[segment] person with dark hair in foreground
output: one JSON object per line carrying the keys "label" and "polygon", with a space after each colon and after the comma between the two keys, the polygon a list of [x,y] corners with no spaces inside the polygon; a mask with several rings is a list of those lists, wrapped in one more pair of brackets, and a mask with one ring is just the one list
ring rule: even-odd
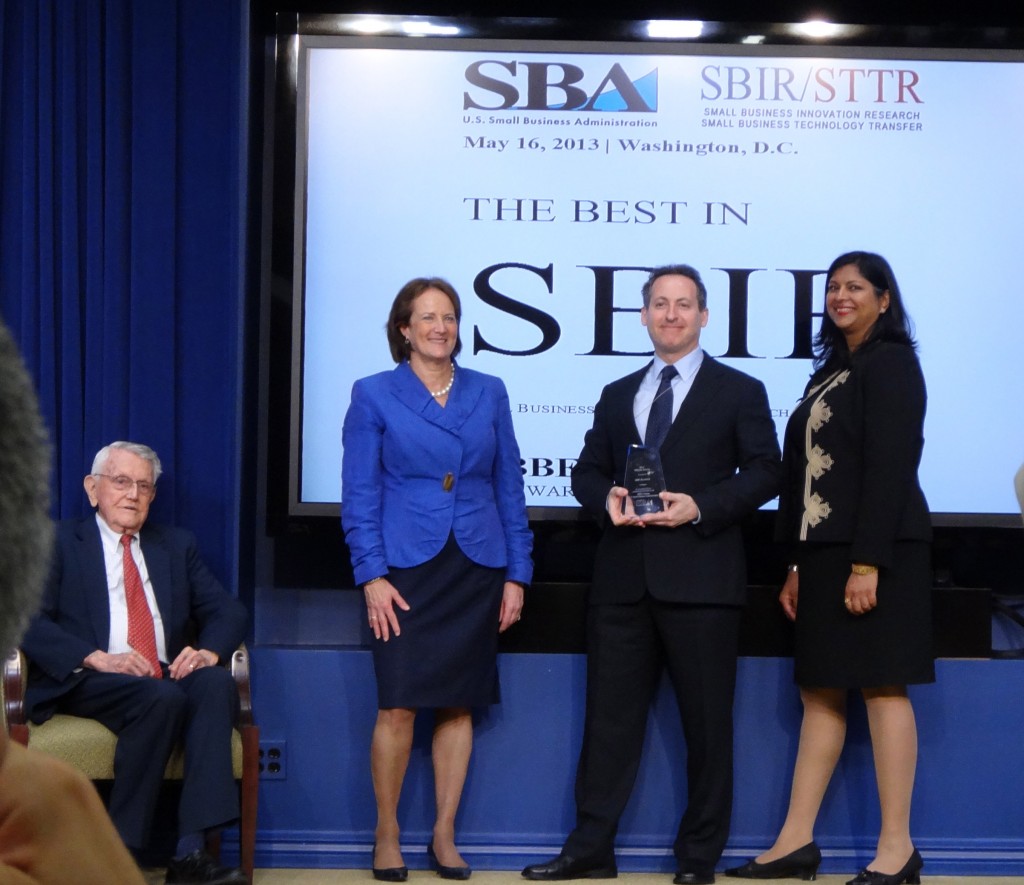
{"label": "person with dark hair in foreground", "polygon": [[848,693],[858,689],[866,704],[881,810],[881,828],[873,860],[847,885],[896,885],[919,882],[923,862],[910,837],[910,811],[917,756],[916,723],[906,685],[935,681],[931,628],[930,513],[916,475],[922,452],[926,391],[901,293],[888,261],[873,252],[849,252],[834,260],[827,273],[825,311],[816,343],[814,370],[803,398],[790,417],[784,441],[785,478],[777,522],[778,537],[790,546],[790,567],[779,598],[786,615],[795,622],[795,681],[799,686],[804,712],[787,817],[773,847],[744,865],[726,871],[729,876],[754,879],[813,878],[822,856],[812,836],[817,814],[845,743]]}
{"label": "person with dark hair in foreground", "polygon": [[206,835],[238,819],[238,797],[232,769],[231,734],[238,715],[239,699],[231,672],[218,664],[229,657],[244,638],[248,615],[240,602],[227,593],[199,558],[195,536],[185,530],[146,524],[162,466],[154,450],[141,444],[118,441],[99,450],[83,485],[96,514],[59,524],[54,556],[40,611],[30,623],[22,644],[30,665],[26,702],[29,717],[39,724],[58,712],[96,719],[118,735],[109,808],[111,817],[127,846],[139,852],[146,848],[166,762],[176,742],[184,745],[185,765],[178,813],[179,837],[177,853],[168,865],[166,882],[240,885],[248,880],[240,870],[219,867],[204,850]]}
{"label": "person with dark hair in foreground", "polygon": [[[667,669],[679,707],[686,744],[688,801],[674,845],[679,885],[714,883],[714,871],[728,838],[733,788],[733,708],[740,618],[747,587],[741,521],[777,493],[780,477],[779,446],[764,384],[713,359],[699,347],[700,334],[708,319],[706,290],[698,272],[686,264],[655,268],[643,288],[641,319],[654,345],[654,360],[644,368],[604,387],[571,480],[575,497],[603,525],[588,601],[586,722],[576,781],[576,824],[556,859],[525,867],[523,877],[534,880],[616,877],[614,838],[637,775],[649,710],[662,671]],[[659,493],[663,509],[644,513],[627,488],[627,451],[641,443],[659,451],[667,490]]]}
{"label": "person with dark hair in foreground", "polygon": [[[66,885],[70,880],[80,885],[144,885],[144,880],[109,819],[94,786],[80,773],[63,762],[10,741],[6,728],[0,727],[0,882],[4,885]],[[0,499],[0,655],[5,657],[17,644],[26,623],[38,605],[52,542],[52,526],[47,515],[49,464],[46,437],[30,381],[8,331],[0,324],[0,485],[4,489]]]}

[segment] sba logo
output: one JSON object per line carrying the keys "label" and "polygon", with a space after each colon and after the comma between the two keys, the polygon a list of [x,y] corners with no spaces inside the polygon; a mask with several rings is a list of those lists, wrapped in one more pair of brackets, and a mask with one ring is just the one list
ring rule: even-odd
{"label": "sba logo", "polygon": [[[578,66],[566,63],[481,60],[468,66],[464,75],[469,83],[488,96],[480,95],[480,102],[468,91],[464,93],[464,109],[478,109],[491,111],[512,109],[537,111],[548,110],[568,110],[651,113],[657,110],[657,68],[633,82],[619,63],[615,63],[592,89],[584,82],[587,73]],[[525,103],[521,103],[525,92]]]}

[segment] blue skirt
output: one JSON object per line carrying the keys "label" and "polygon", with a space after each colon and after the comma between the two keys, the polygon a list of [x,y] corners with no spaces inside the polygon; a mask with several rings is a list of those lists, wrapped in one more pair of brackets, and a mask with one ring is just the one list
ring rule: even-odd
{"label": "blue skirt", "polygon": [[415,567],[389,569],[389,579],[410,606],[408,613],[395,608],[402,634],[387,641],[372,640],[379,708],[432,708],[484,706],[500,701],[497,667],[498,621],[504,583],[504,570],[479,566],[464,555],[451,534],[445,546],[433,559]]}

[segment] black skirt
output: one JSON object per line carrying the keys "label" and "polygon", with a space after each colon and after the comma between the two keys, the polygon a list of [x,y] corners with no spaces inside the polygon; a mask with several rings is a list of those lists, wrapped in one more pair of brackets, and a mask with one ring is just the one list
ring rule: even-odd
{"label": "black skirt", "polygon": [[498,621],[504,583],[504,570],[480,566],[465,556],[451,534],[444,548],[433,559],[412,568],[389,568],[389,579],[410,606],[408,613],[395,607],[402,634],[387,641],[373,640],[373,651],[379,709],[399,707],[416,708],[473,707],[497,703],[500,699],[497,669]]}
{"label": "black skirt", "polygon": [[932,639],[930,545],[922,541],[896,542],[893,567],[880,570],[876,608],[864,615],[852,615],[845,608],[845,587],[851,571],[848,545],[806,543],[798,545],[799,585],[796,626],[795,682],[802,687],[866,688],[934,682],[935,678]]}

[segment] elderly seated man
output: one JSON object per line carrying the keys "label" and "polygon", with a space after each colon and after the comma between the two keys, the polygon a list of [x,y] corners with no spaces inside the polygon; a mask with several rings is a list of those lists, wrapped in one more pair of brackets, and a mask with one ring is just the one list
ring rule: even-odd
{"label": "elderly seated man", "polygon": [[[240,704],[231,673],[216,664],[231,654],[244,637],[247,620],[245,608],[223,588],[199,558],[194,535],[181,529],[146,524],[161,469],[159,458],[147,445],[115,441],[98,452],[83,485],[96,514],[59,524],[53,560],[40,611],[31,621],[22,646],[31,665],[26,700],[29,717],[39,724],[57,712],[96,719],[118,735],[109,813],[123,840],[136,854],[147,845],[165,765],[176,741],[183,742],[185,755],[184,776],[178,814],[179,847],[167,870],[167,883],[240,884],[247,881],[242,871],[220,867],[203,851],[205,835],[238,818],[238,798],[232,772],[231,735]],[[186,644],[194,626],[195,646]]]}

